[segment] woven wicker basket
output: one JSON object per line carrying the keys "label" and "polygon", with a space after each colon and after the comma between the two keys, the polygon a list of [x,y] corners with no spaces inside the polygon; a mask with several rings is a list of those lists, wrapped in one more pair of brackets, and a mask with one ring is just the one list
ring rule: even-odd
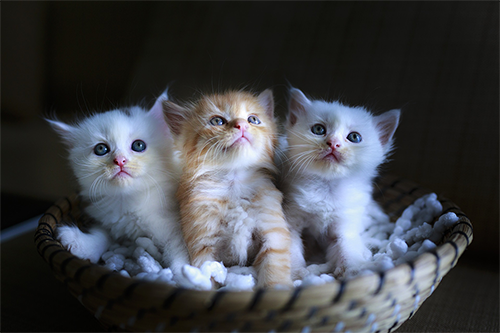
{"label": "woven wicker basket", "polygon": [[[41,218],[35,236],[35,242],[38,252],[50,266],[56,277],[67,285],[70,291],[107,329],[117,331],[313,331],[392,332],[413,315],[419,307],[432,293],[446,273],[456,265],[458,259],[473,238],[473,228],[467,216],[455,205],[447,199],[439,198],[443,206],[443,214],[451,211],[457,214],[459,221],[443,235],[442,241],[435,251],[421,254],[412,262],[399,265],[383,273],[363,276],[343,281],[336,281],[322,285],[296,288],[292,290],[258,290],[251,292],[203,291],[175,288],[169,285],[124,277],[103,267],[78,258],[66,250],[55,238],[57,224],[63,221],[78,221],[80,214],[78,196],[74,195],[57,201]],[[430,192],[409,181],[391,176],[386,176],[378,181],[377,199],[394,219],[401,215],[404,209],[418,198]]]}

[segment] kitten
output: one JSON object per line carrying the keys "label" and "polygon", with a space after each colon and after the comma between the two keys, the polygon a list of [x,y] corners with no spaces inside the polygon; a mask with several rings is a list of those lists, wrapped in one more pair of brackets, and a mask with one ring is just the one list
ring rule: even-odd
{"label": "kitten", "polygon": [[177,196],[180,206],[182,228],[192,264],[199,267],[206,261],[221,261],[226,265],[253,265],[257,272],[258,286],[265,287],[280,285],[291,286],[290,257],[290,236],[282,209],[282,196],[273,183],[273,174],[277,171],[273,161],[274,149],[277,143],[277,136],[273,113],[274,105],[272,90],[266,90],[256,97],[249,92],[230,92],[201,97],[196,103],[183,107],[168,101],[163,102],[166,118],[174,137],[175,146],[180,153],[183,169]]}
{"label": "kitten", "polygon": [[371,251],[363,244],[360,234],[373,220],[380,221],[389,219],[372,197],[372,182],[377,173],[378,166],[385,161],[393,146],[393,135],[399,123],[400,110],[394,110],[375,116],[362,107],[349,107],[336,102],[327,102],[319,100],[309,100],[299,89],[291,88],[290,93],[289,110],[286,126],[287,145],[282,186],[285,197],[284,210],[291,229],[292,241],[292,267],[294,276],[299,278],[307,275],[302,238],[308,233],[321,244],[326,252],[327,263],[337,277],[349,276],[357,273],[363,263],[371,257]]}
{"label": "kitten", "polygon": [[151,110],[147,111],[137,106],[109,111],[92,115],[74,125],[70,125],[57,120],[47,120],[69,148],[69,161],[80,187],[80,194],[86,206],[84,211],[98,223],[91,227],[88,233],[84,233],[76,226],[58,226],[58,239],[76,256],[96,263],[110,244],[111,239],[119,241],[128,239],[133,241],[139,237],[150,237],[163,252],[161,260],[164,265],[179,273],[183,265],[189,263],[187,251],[181,233],[175,195],[177,181],[171,146],[171,136],[163,115],[162,102],[168,99],[166,92],[159,97]]}

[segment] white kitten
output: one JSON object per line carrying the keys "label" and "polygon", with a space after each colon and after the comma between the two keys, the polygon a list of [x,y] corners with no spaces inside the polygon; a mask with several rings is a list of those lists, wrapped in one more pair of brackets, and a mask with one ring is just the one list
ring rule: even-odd
{"label": "white kitten", "polygon": [[174,272],[179,272],[184,264],[190,263],[180,228],[177,204],[175,200],[175,193],[178,183],[178,173],[173,162],[172,139],[163,115],[162,102],[168,99],[165,91],[157,100],[152,109],[148,111],[136,106],[93,115],[74,125],[70,125],[56,120],[47,120],[69,147],[69,161],[80,186],[80,194],[86,206],[84,211],[98,223],[85,234],[75,226],[58,226],[58,239],[75,255],[95,263],[110,244],[111,238],[118,241],[128,239],[133,241],[139,237],[149,237],[163,252],[161,260],[164,265],[171,268]]}
{"label": "white kitten", "polygon": [[287,142],[286,157],[283,168],[282,186],[285,196],[284,210],[292,230],[292,264],[295,279],[306,275],[304,253],[302,237],[304,232],[310,233],[325,249],[328,264],[337,277],[356,274],[361,264],[371,257],[371,251],[363,244],[360,234],[371,222],[389,219],[372,198],[372,180],[377,174],[377,167],[385,161],[392,148],[393,136],[399,122],[400,110],[392,110],[378,116],[374,116],[362,107],[348,107],[337,102],[311,101],[298,89],[292,88],[290,92],[289,112],[286,127]]}

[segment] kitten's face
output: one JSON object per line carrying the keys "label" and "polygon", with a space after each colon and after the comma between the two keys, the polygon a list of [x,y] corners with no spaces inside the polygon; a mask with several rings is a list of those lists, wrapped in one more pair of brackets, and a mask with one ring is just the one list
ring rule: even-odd
{"label": "kitten's face", "polygon": [[399,110],[396,117],[391,118],[392,123],[388,127],[389,134],[383,130],[384,125],[379,124],[382,119],[372,115],[362,107],[348,107],[336,102],[310,101],[299,91],[294,91],[292,95],[287,130],[289,149],[288,154],[292,171],[317,174],[327,178],[341,177],[360,172],[372,175],[378,166],[385,160],[385,156],[390,149],[392,136],[399,118]]}
{"label": "kitten's face", "polygon": [[186,162],[200,163],[206,166],[212,166],[233,168],[250,166],[265,161],[269,161],[272,156],[275,137],[275,126],[272,114],[272,94],[268,91],[257,97],[245,92],[232,92],[218,95],[204,96],[189,110],[184,110],[186,119],[182,124],[178,139],[181,144],[180,148],[184,153]]}
{"label": "kitten's face", "polygon": [[[132,192],[156,185],[158,181],[164,179],[167,175],[164,169],[168,159],[166,139],[167,134],[159,124],[163,117],[156,117],[138,107],[132,107],[127,112],[116,110],[94,115],[81,122],[76,126],[68,128],[63,136],[70,147],[70,163],[82,189],[94,201],[107,194]],[[62,128],[57,128],[57,123],[50,122],[60,133]],[[60,122],[58,126],[69,126]]]}

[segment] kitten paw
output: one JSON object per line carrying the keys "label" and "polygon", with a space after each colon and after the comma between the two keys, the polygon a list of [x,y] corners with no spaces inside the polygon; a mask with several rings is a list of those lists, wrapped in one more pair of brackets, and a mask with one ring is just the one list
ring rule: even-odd
{"label": "kitten paw", "polygon": [[293,270],[292,275],[292,280],[302,280],[307,276],[311,274],[311,272],[305,267],[300,267],[302,268],[297,268]]}
{"label": "kitten paw", "polygon": [[257,287],[262,288],[272,288],[285,289],[292,288],[293,286],[293,282],[291,278],[291,274],[289,273],[285,276],[286,275],[277,276],[279,275],[273,276],[264,276],[263,274],[259,274],[257,281]]}
{"label": "kitten paw", "polygon": [[57,228],[58,238],[62,245],[74,255],[82,259],[87,259],[96,264],[109,245],[109,241],[107,235],[99,229],[94,229],[88,234],[84,233],[76,226],[61,226]]}
{"label": "kitten paw", "polygon": [[345,277],[346,270],[346,266],[338,266],[334,269],[333,273],[333,277],[334,275],[335,279],[341,279]]}
{"label": "kitten paw", "polygon": [[336,279],[341,278],[351,278],[357,276],[362,270],[367,261],[359,258],[356,260],[343,260],[341,264],[334,267],[333,272],[333,274]]}

